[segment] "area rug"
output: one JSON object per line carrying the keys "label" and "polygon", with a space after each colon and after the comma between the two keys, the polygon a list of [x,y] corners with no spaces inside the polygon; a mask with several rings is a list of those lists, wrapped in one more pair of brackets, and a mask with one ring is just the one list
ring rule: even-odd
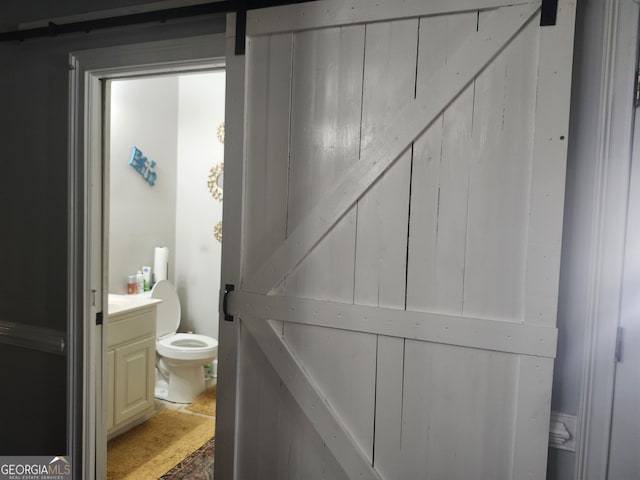
{"label": "area rug", "polygon": [[216,408],[216,387],[215,385],[209,388],[208,388],[193,401],[186,409],[195,413],[198,413],[210,416],[215,416]]}
{"label": "area rug", "polygon": [[213,480],[214,468],[215,442],[213,437],[201,447],[160,478],[160,480]]}
{"label": "area rug", "polygon": [[144,480],[157,479],[193,453],[213,437],[215,428],[215,419],[197,415],[178,412],[167,409],[161,411],[150,419],[126,433],[108,442],[107,469],[107,480]]}

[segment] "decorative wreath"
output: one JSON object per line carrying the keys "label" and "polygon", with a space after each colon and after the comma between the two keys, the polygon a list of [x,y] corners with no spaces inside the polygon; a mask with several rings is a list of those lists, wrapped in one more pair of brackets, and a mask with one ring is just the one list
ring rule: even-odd
{"label": "decorative wreath", "polygon": [[214,235],[216,239],[220,242],[222,242],[222,221],[219,221],[214,228]]}
{"label": "decorative wreath", "polygon": [[215,199],[221,201],[223,200],[223,185],[224,163],[220,163],[211,168],[208,178],[207,183],[209,190]]}
{"label": "decorative wreath", "polygon": [[220,142],[224,144],[225,136],[225,123],[223,122],[218,126],[217,131],[217,137]]}

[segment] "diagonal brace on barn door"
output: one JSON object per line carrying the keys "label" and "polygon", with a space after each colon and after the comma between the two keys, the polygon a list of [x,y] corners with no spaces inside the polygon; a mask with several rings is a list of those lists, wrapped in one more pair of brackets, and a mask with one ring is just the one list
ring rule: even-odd
{"label": "diagonal brace on barn door", "polygon": [[362,152],[361,157],[346,173],[343,179],[314,206],[288,237],[244,285],[244,290],[262,293],[270,292],[309,255],[315,247],[388,168],[401,156],[422,133],[426,131],[438,116],[457,96],[505,47],[532,18],[540,10],[540,1],[533,5],[521,5],[500,8],[492,14],[483,30],[472,34],[450,59],[447,64],[434,73],[425,83],[425,88],[421,89],[423,93],[403,106],[389,123],[391,127],[383,132],[380,137]]}
{"label": "diagonal brace on barn door", "polygon": [[350,479],[356,480],[383,480],[347,429],[318,387],[297,359],[284,340],[277,334],[269,323],[261,319],[254,319],[250,317],[242,317],[243,324],[252,335],[267,358],[300,407],[333,455]]}

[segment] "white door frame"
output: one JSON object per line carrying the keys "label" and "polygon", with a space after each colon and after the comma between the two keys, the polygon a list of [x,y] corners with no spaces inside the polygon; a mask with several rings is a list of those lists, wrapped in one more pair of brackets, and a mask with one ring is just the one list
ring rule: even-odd
{"label": "white door frame", "polygon": [[631,1],[608,0],[605,5],[605,14],[602,44],[603,48],[597,129],[598,143],[594,171],[594,185],[587,187],[595,199],[590,215],[591,227],[588,256],[588,292],[585,299],[586,309],[581,401],[578,416],[578,443],[575,462],[575,480],[606,480],[616,362],[615,357],[617,329],[619,322],[623,272],[634,112],[633,100],[638,38],[638,4]]}
{"label": "white door frame", "polygon": [[640,285],[638,273],[640,269],[640,224],[638,216],[640,209],[640,122],[636,121],[638,108],[635,107],[636,117],[633,123],[634,137],[633,141],[627,219],[624,268],[620,314],[620,328],[617,344],[617,356],[608,462],[608,480],[626,480],[638,477],[640,460],[637,456],[640,422],[638,412],[640,393],[637,379],[640,374],[640,352],[637,348],[640,343],[640,299],[638,292]]}
{"label": "white door frame", "polygon": [[71,423],[68,443],[69,453],[82,456],[82,468],[75,477],[84,479],[106,477],[106,429],[105,392],[100,388],[107,383],[104,368],[106,355],[103,326],[96,325],[95,316],[107,306],[106,270],[103,263],[103,211],[103,128],[102,81],[123,76],[192,71],[224,67],[224,34],[214,34],[161,41],[102,48],[71,53],[69,58],[70,66],[69,125],[69,175],[70,197],[68,214],[69,222],[69,330],[68,413]]}

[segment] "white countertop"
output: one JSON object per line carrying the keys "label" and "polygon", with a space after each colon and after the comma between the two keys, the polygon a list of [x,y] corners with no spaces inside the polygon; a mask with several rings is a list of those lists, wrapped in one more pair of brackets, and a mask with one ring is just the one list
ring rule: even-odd
{"label": "white countertop", "polygon": [[145,308],[163,302],[159,299],[154,299],[150,297],[149,292],[147,292],[140,294],[128,295],[112,294],[108,294],[108,315],[113,315]]}

